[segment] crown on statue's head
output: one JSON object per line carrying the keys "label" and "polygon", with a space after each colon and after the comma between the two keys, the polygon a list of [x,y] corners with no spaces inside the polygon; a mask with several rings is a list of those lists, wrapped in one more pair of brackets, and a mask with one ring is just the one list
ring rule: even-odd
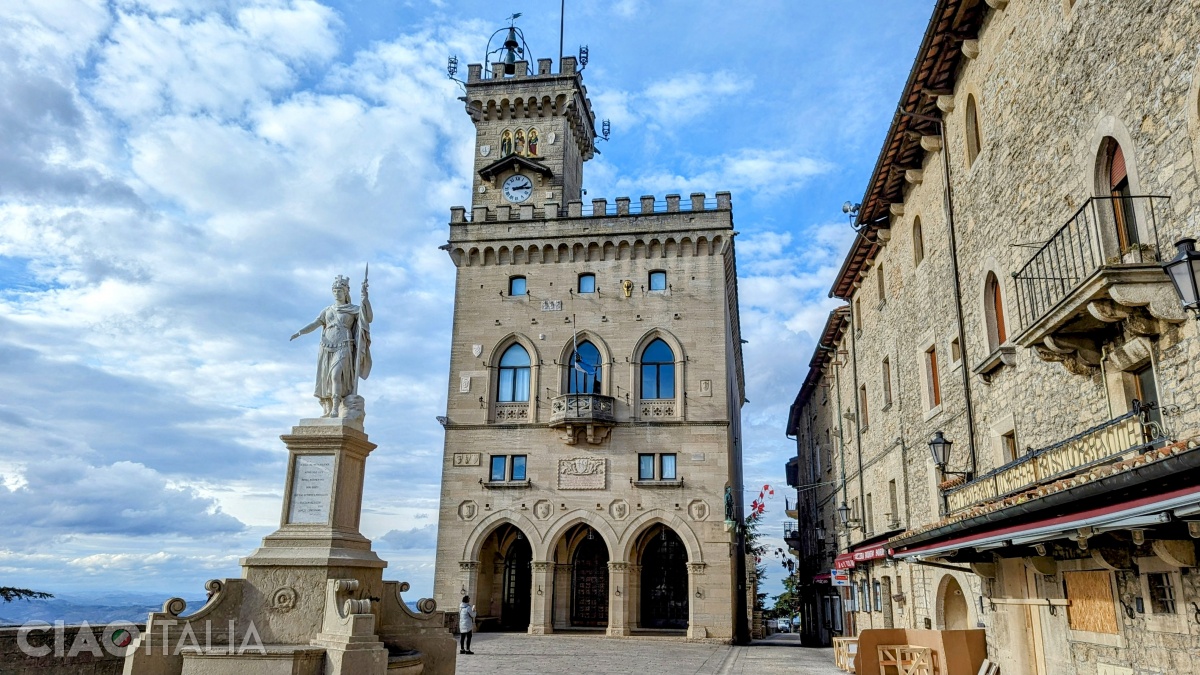
{"label": "crown on statue's head", "polygon": [[334,280],[333,285],[333,289],[342,288],[349,289],[349,279],[346,277],[341,275],[337,275]]}

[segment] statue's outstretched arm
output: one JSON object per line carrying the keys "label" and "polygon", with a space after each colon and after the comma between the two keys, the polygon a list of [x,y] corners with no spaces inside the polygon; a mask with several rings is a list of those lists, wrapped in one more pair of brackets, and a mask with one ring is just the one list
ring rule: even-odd
{"label": "statue's outstretched arm", "polygon": [[308,334],[324,324],[320,316],[318,319],[304,327],[291,336],[290,341],[295,339],[302,335]]}

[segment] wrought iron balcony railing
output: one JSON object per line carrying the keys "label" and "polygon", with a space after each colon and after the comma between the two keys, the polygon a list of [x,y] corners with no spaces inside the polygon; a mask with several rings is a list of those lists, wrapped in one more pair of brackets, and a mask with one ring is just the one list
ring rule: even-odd
{"label": "wrought iron balcony railing", "polygon": [[1047,240],[1014,276],[1018,309],[1023,327],[1029,327],[1052,310],[1082,284],[1108,264],[1113,266],[1158,263],[1160,259],[1158,240],[1158,220],[1167,210],[1168,197],[1158,196],[1092,197],[1057,231]]}
{"label": "wrought iron balcony railing", "polygon": [[556,426],[586,424],[615,424],[615,401],[613,397],[595,394],[567,394],[553,398],[551,404],[550,426]]}
{"label": "wrought iron balcony railing", "polygon": [[1076,435],[1018,458],[968,482],[945,492],[946,503],[949,514],[972,506],[1005,498],[1051,482],[1079,474],[1098,466],[1126,459],[1164,441],[1159,424],[1149,421],[1149,412],[1140,406],[1135,406],[1135,410],[1091,428]]}

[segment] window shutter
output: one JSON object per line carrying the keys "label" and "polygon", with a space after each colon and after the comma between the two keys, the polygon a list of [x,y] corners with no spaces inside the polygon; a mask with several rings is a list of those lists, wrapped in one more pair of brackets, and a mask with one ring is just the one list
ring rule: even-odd
{"label": "window shutter", "polygon": [[1117,144],[1113,152],[1110,173],[1110,187],[1115,189],[1119,184],[1127,178],[1127,172],[1125,159],[1121,147]]}

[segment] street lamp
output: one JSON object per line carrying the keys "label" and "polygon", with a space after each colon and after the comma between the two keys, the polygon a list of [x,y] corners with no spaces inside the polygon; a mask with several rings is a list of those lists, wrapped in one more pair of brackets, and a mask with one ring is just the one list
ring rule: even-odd
{"label": "street lamp", "polygon": [[841,505],[837,507],[836,511],[843,526],[849,526],[849,518],[851,510],[847,503],[844,500]]}
{"label": "street lamp", "polygon": [[942,430],[937,430],[932,438],[929,442],[930,449],[935,465],[939,469],[943,471],[948,463],[950,452],[952,448],[953,442],[945,438]]}
{"label": "street lamp", "polygon": [[815,531],[816,538],[820,541],[824,541],[826,533],[823,523],[816,526]]}
{"label": "street lamp", "polygon": [[1195,250],[1195,240],[1191,238],[1185,238],[1176,242],[1177,254],[1175,258],[1163,263],[1163,268],[1171,280],[1185,310],[1195,313],[1198,321],[1200,319],[1200,287],[1197,282],[1200,277],[1200,251]]}

